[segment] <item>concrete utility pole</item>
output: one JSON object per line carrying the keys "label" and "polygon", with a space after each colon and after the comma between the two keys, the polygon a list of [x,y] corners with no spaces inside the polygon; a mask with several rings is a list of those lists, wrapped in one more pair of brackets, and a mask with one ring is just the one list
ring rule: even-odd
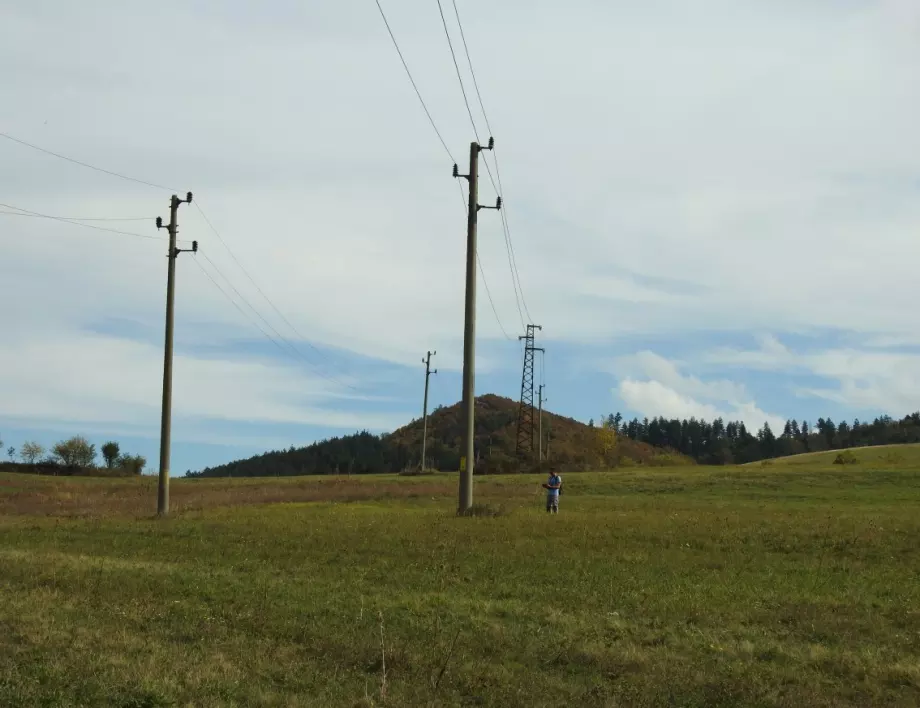
{"label": "concrete utility pole", "polygon": [[540,384],[538,390],[539,409],[538,428],[538,459],[541,463],[543,459],[543,445],[542,422],[542,416],[544,399],[543,394],[544,384]]}
{"label": "concrete utility pole", "polygon": [[423,436],[422,445],[421,468],[423,472],[426,468],[427,422],[427,408],[429,385],[429,379],[431,374],[438,374],[437,369],[432,371],[430,368],[431,356],[436,355],[436,351],[432,352],[428,350],[426,359],[423,360],[426,366],[425,384],[423,410]]}
{"label": "concrete utility pole", "polygon": [[[158,516],[165,517],[169,509],[169,467],[170,455],[172,380],[174,312],[175,278],[175,262],[179,252],[197,252],[197,241],[193,241],[193,249],[180,249],[176,247],[178,229],[177,216],[180,203],[192,203],[192,193],[188,191],[186,199],[180,200],[176,195],[172,195],[170,205],[170,223],[166,226],[169,236],[168,269],[163,381],[158,498]],[[162,218],[157,216],[156,223],[158,229],[163,228]]]}
{"label": "concrete utility pole", "polygon": [[474,417],[475,395],[475,337],[477,232],[478,210],[484,208],[501,209],[501,197],[497,196],[495,207],[485,207],[478,204],[478,166],[479,154],[483,149],[492,150],[494,146],[494,139],[490,137],[488,147],[484,148],[475,141],[471,143],[469,175],[460,175],[456,163],[453,168],[453,177],[465,177],[469,183],[466,267],[466,280],[462,412],[463,426],[461,448],[458,513],[463,514],[472,506],[475,453],[474,440],[475,432]]}

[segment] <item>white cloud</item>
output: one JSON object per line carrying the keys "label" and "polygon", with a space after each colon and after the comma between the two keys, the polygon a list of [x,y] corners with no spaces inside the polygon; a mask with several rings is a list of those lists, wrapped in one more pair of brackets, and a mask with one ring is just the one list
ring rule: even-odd
{"label": "white cloud", "polygon": [[[473,1],[463,10],[480,84],[496,134],[516,255],[529,309],[549,340],[577,343],[636,333],[681,334],[702,329],[779,331],[830,326],[903,338],[920,329],[913,293],[920,205],[915,196],[920,159],[917,9],[912,2],[831,3],[650,0],[644,3]],[[409,365],[435,347],[443,370],[459,368],[462,347],[465,220],[448,158],[433,137],[372,3],[358,11],[342,3],[272,4],[105,3],[106,24],[64,0],[45,0],[0,7],[0,64],[16,67],[5,90],[4,131],[105,167],[192,192],[247,269],[298,330],[318,342]],[[96,415],[149,400],[154,393],[138,369],[155,365],[134,351],[101,354],[78,333],[104,317],[124,317],[161,328],[165,269],[162,244],[98,234],[59,223],[0,216],[8,235],[0,275],[8,305],[7,329],[28,353],[53,345],[76,354],[66,364],[75,379],[93,380],[98,354],[125,388],[91,395],[54,375],[39,390],[49,399],[83,401]],[[0,140],[1,201],[49,213],[94,216],[165,216],[167,194],[113,179]],[[396,1],[385,3],[393,26],[430,108],[461,167],[471,136],[436,15]],[[211,329],[250,337],[252,330],[183,254],[179,262],[177,340],[186,342]],[[482,212],[479,251],[496,305],[512,338],[520,328],[498,215]],[[293,335],[226,255],[193,206],[181,208],[180,226],[280,331]],[[251,409],[267,419],[312,419],[314,414],[272,387]],[[713,383],[678,380],[660,364],[656,380],[682,397],[705,403]],[[480,286],[478,334],[483,340],[502,337]],[[482,358],[479,372],[519,364],[517,345],[508,345],[507,359]],[[719,392],[727,412],[749,403],[728,381]],[[159,45],[167,22],[172,30],[169,53],[138,52],[137,47]],[[30,360],[18,358],[7,376],[31,380]],[[191,405],[198,416],[227,411],[236,404],[225,396],[225,406]],[[258,361],[245,374],[222,366],[212,371],[262,381]],[[749,365],[770,366],[783,355],[767,351]],[[51,407],[22,399],[21,415]],[[483,169],[482,201],[493,197]],[[129,227],[152,233],[150,222]]]}
{"label": "white cloud", "polygon": [[881,351],[876,347],[917,344],[909,338],[869,337],[864,348],[842,347],[828,347],[799,352],[793,352],[774,337],[763,337],[760,348],[749,350],[722,348],[705,354],[702,358],[704,365],[770,371],[776,373],[810,376],[826,382],[799,386],[796,391],[799,396],[820,398],[834,402],[853,410],[875,413],[887,412],[894,415],[902,415],[917,409],[920,398],[920,353]]}
{"label": "white cloud", "polygon": [[750,430],[759,430],[766,421],[775,432],[782,431],[785,422],[784,418],[763,411],[752,402],[744,402],[726,406],[719,406],[703,403],[666,386],[658,381],[638,381],[627,379],[621,382],[617,391],[622,401],[640,416],[652,418],[660,416],[670,419],[687,419],[693,417],[710,421],[720,417],[726,421],[743,421]]}
{"label": "white cloud", "polygon": [[[7,343],[0,345],[0,386],[5,393],[0,405],[0,416],[82,423],[118,423],[152,435],[158,434],[162,373],[162,353],[158,347],[126,339],[85,333],[64,332],[57,336],[33,337],[23,344]],[[179,354],[174,359],[173,412],[177,418],[200,418],[259,423],[288,423],[350,429],[362,427],[381,430],[392,428],[403,416],[388,414],[343,412],[334,407],[340,400],[353,397],[349,390],[295,368],[266,362],[197,357]],[[173,437],[183,439],[182,427],[178,425]]]}
{"label": "white cloud", "polygon": [[758,337],[760,348],[752,350],[744,350],[728,347],[720,347],[706,353],[704,357],[705,362],[712,365],[735,367],[758,370],[778,370],[794,368],[801,361],[791,352],[774,336],[769,334]]}
{"label": "white cloud", "polygon": [[802,357],[801,366],[815,376],[835,382],[837,388],[817,386],[800,388],[800,394],[816,396],[840,403],[852,409],[875,413],[888,412],[895,415],[902,415],[920,409],[920,355],[913,353],[891,353],[842,349],[811,353]]}
{"label": "white cloud", "polygon": [[767,413],[758,407],[742,385],[726,379],[705,381],[695,376],[681,373],[681,363],[669,360],[649,351],[643,351],[632,356],[619,358],[611,370],[617,372],[621,379],[615,392],[629,409],[644,417],[688,418],[693,417],[709,420],[721,417],[725,420],[741,420],[752,429],[758,429],[767,421],[774,430],[781,430],[786,420],[778,415]]}
{"label": "white cloud", "polygon": [[680,370],[681,362],[672,361],[650,351],[641,351],[630,357],[622,357],[617,360],[613,369],[620,377],[638,374],[660,382],[664,385],[690,396],[705,400],[726,401],[744,400],[747,395],[744,386],[728,380],[703,381],[695,376],[682,374]]}

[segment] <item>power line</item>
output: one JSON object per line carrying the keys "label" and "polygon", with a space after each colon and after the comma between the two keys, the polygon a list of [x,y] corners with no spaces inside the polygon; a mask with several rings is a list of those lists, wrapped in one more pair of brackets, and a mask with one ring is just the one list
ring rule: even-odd
{"label": "power line", "polygon": [[501,196],[506,207],[500,215],[504,240],[515,294],[516,304],[518,310],[522,328],[526,327],[523,314],[527,312],[529,321],[533,319],[527,309],[516,261],[511,233],[506,214],[507,204],[504,198],[504,192],[500,177],[499,162],[496,154],[495,160],[496,164],[496,173],[498,180],[496,185],[496,179],[493,175],[487,158],[483,155],[483,161],[491,183],[497,194]]}
{"label": "power line", "polygon": [[[276,336],[282,342],[287,345],[288,349],[281,347],[287,353],[291,353],[297,358],[301,359],[315,369],[318,375],[331,382],[353,390],[357,390],[356,388],[324,373],[317,367],[316,363],[311,361],[303,355],[301,351],[283,335],[257,310],[252,305],[233,284],[229,279],[207,255],[199,248],[198,252],[205,258],[214,270],[229,286],[237,296]],[[261,327],[258,328],[265,334]]]}
{"label": "power line", "polygon": [[[533,318],[529,312],[524,295],[518,267],[516,261],[510,227],[507,217],[506,209],[503,209],[501,216],[509,259],[509,266],[511,270],[513,280],[516,279],[517,285],[516,294],[518,291],[520,296],[519,311],[522,305],[528,320],[533,322]],[[497,156],[496,157],[496,172],[498,176],[499,188],[502,189],[499,164]]]}
{"label": "power line", "polygon": [[[155,221],[155,217],[71,217],[55,216],[55,218],[63,219],[69,221],[87,222],[91,221],[100,222],[128,222]],[[6,211],[0,211],[0,213],[4,214],[24,216],[35,216],[32,214],[28,214],[20,212]]]}
{"label": "power line", "polygon": [[49,150],[20,139],[4,132],[0,132],[0,136],[19,144],[66,161],[103,173],[125,180],[163,190],[176,192],[181,191],[173,189],[154,183],[142,180],[86,163]]}
{"label": "power line", "polygon": [[469,49],[466,41],[462,23],[460,17],[456,0],[452,0],[454,10],[460,32],[463,45],[477,97],[482,111],[486,126],[490,134],[494,134],[491,127],[488,117],[486,113],[471,59]]}
{"label": "power line", "polygon": [[[437,0],[439,10],[452,59],[454,64],[458,80],[463,97],[472,126],[474,134],[478,142],[481,142],[479,136],[478,129],[475,122],[463,82],[459,66],[448,29],[442,5],[441,0]],[[493,180],[493,187],[495,186]]]}
{"label": "power line", "polygon": [[[470,105],[452,41],[447,25],[442,5],[441,0],[437,0],[438,7],[449,49],[455,69],[464,102],[477,142],[482,142],[479,133]],[[489,166],[488,162],[484,160],[487,172],[491,183],[497,195],[501,196],[498,186]],[[467,51],[467,57],[469,62],[469,55]]]}
{"label": "power line", "polygon": [[126,222],[130,221],[134,222],[155,220],[155,217],[80,217],[64,217],[74,221],[115,221]]}
{"label": "power line", "polygon": [[235,255],[220,233],[207,216],[196,200],[195,205],[208,226],[243,273],[254,287],[280,318],[287,324],[297,337],[327,362],[331,365],[336,364],[328,356],[325,352],[314,345],[296,328],[265,293]]}
{"label": "power line", "polygon": [[[515,303],[518,311],[522,329],[526,328],[522,309],[523,295],[520,285],[513,254],[513,247],[506,217],[504,213],[506,209],[502,209],[500,216],[506,252],[510,269],[515,298]],[[488,165],[487,161],[484,159],[485,164]],[[523,309],[526,310],[526,304]]]}
{"label": "power line", "polygon": [[[46,149],[12,136],[6,133],[0,132],[0,136],[28,147],[78,165],[126,180],[169,191],[176,191],[160,185],[95,166]],[[268,297],[242,265],[203,210],[196,200],[195,205],[209,227],[236,263],[262,296],[291,329],[315,351],[322,356],[327,357],[324,353],[306,340]],[[76,219],[39,214],[8,205],[0,204],[8,208],[18,210],[32,216],[47,218],[104,231],[160,240],[160,236],[150,236],[93,226],[81,223]]]}
{"label": "power line", "polygon": [[[492,311],[499,326],[505,338],[509,340],[513,340],[508,334],[498,314],[484,271],[480,257],[477,249],[476,255],[478,266]],[[458,180],[458,185],[462,202],[464,207],[464,212],[468,213],[468,206],[463,191],[462,185]]]}
{"label": "power line", "polygon": [[201,264],[198,259],[193,259],[196,264],[202,272],[211,282],[230,302],[236,309],[268,339],[286,353],[287,351],[277,340],[270,335],[237,304],[237,303],[220,285]]}
{"label": "power line", "polygon": [[541,355],[541,386],[545,384],[545,349]]}
{"label": "power line", "polygon": [[38,218],[43,218],[99,231],[154,240],[162,240],[162,236],[136,233],[92,225],[64,217],[60,217],[36,212],[24,209],[11,205],[0,203],[0,207],[16,211],[0,211],[0,214],[15,216],[20,216]]}
{"label": "power line", "polygon": [[[84,167],[126,180],[168,191],[176,192],[177,190],[95,166],[43,148],[0,131],[0,136],[22,145]],[[147,235],[94,226],[74,219],[41,214],[0,203],[0,207],[17,210],[16,212],[0,212],[10,215],[32,216],[51,219],[75,225],[102,231],[151,239],[160,240],[160,236]],[[263,297],[286,323],[292,328],[302,340],[306,340],[265,294],[239,261],[196,201],[194,203],[211,230],[217,237],[233,259]],[[321,376],[340,385],[357,390],[349,385],[318,372]],[[324,353],[307,341],[307,345],[325,357]],[[244,299],[247,304],[254,312],[259,313]],[[217,272],[222,274],[208,257]],[[295,352],[300,355],[299,349],[294,348]],[[229,280],[224,276],[225,280],[233,287]],[[313,362],[309,362],[312,366],[316,366]]]}
{"label": "power line", "polygon": [[512,340],[512,339],[505,329],[498,315],[488,284],[479,254],[477,249],[476,257],[479,269],[490,304],[492,310],[498,323],[504,337],[508,340]]}
{"label": "power line", "polygon": [[[510,229],[506,216],[502,210],[501,218],[503,231],[517,307],[519,313],[522,329],[525,325],[524,318],[524,312],[528,313],[528,319],[532,319],[527,308],[514,253]],[[480,107],[488,130],[492,134],[492,130],[480,91],[457,5],[456,0],[452,1],[467,61]],[[480,140],[476,124],[471,109],[443,11],[441,0],[437,0],[442,21],[463,97],[477,141]],[[493,176],[488,160],[484,156],[483,161],[491,183],[497,194],[505,199],[500,176],[499,162],[496,155],[496,175]]]}
{"label": "power line", "polygon": [[[471,108],[456,55],[446,21],[441,0],[437,0],[439,11],[452,60],[453,62],[464,102],[477,142],[482,142],[479,133]],[[501,196],[498,186],[489,166],[488,162],[484,160],[487,172],[491,183],[497,195]],[[469,60],[469,54],[467,51],[467,57],[471,67],[473,66]],[[459,22],[459,14],[457,13],[458,20]],[[466,46],[465,39],[464,40],[464,46]],[[461,35],[463,34],[461,26]]]}
{"label": "power line", "polygon": [[448,146],[436,124],[420,92],[391,28],[381,4],[379,0],[375,0],[379,11],[394,46],[399,56],[406,73],[425,112],[431,125],[434,130],[444,149],[454,164],[456,162]]}
{"label": "power line", "polygon": [[[434,120],[418,88],[392,30],[379,0],[375,0],[377,6],[391,39],[414,90],[431,124],[445,151],[455,164],[456,160],[453,156]],[[467,109],[477,140],[479,140],[478,131],[473,118],[450,37],[440,0],[438,0],[439,9],[453,60]],[[498,314],[488,285],[479,255],[477,250],[476,256],[479,268],[491,307],[502,332],[507,339],[511,339],[504,327]],[[498,193],[495,181],[492,177],[488,164],[486,163],[487,170],[493,185]],[[462,186],[460,186],[461,197],[463,200]],[[515,294],[517,299],[517,288],[515,284]],[[467,208],[464,199],[464,208]],[[521,320],[523,324],[523,314]]]}

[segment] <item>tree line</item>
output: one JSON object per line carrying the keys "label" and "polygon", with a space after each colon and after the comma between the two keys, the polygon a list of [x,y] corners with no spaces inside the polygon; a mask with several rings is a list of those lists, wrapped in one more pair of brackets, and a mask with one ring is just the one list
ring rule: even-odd
{"label": "tree line", "polygon": [[604,427],[615,429],[619,435],[657,447],[669,448],[688,456],[703,464],[738,464],[805,453],[859,447],[920,442],[920,412],[915,412],[899,420],[886,415],[880,416],[869,422],[856,419],[851,423],[844,421],[836,423],[830,418],[821,418],[812,426],[807,421],[787,420],[782,431],[777,434],[767,422],[753,434],[742,421],[724,421],[721,417],[711,421],[696,418],[684,419],[667,419],[663,417],[626,420],[620,413],[608,415],[602,422]]}
{"label": "tree line", "polygon": [[[82,436],[75,436],[68,439],[57,442],[48,449],[36,441],[26,441],[20,447],[18,455],[22,463],[30,468],[78,468],[87,470],[104,469],[112,473],[139,475],[143,472],[147,462],[143,455],[122,453],[119,443],[115,441],[108,441],[103,444],[98,453],[95,445]],[[11,463],[15,463],[17,452],[14,446],[10,446],[6,451]],[[100,452],[102,456],[102,466],[96,465]],[[4,444],[0,439],[0,450]]]}
{"label": "tree line", "polygon": [[204,469],[198,472],[186,471],[186,478],[209,477],[258,476],[294,476],[324,474],[358,474],[393,473],[401,471],[410,465],[414,451],[403,445],[394,443],[382,437],[363,431],[353,435],[330,438],[305,447],[271,451],[246,459]]}

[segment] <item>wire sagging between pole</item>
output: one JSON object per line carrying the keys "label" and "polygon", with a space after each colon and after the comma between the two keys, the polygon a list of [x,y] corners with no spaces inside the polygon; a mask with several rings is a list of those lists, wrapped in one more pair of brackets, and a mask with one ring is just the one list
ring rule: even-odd
{"label": "wire sagging between pole", "polygon": [[161,235],[143,234],[97,226],[73,219],[45,214],[28,210],[8,204],[0,203],[0,207],[15,211],[0,211],[0,214],[11,216],[17,216],[47,219],[108,233],[118,234],[159,241],[164,240]]}
{"label": "wire sagging between pole", "polygon": [[441,144],[453,163],[457,163],[435,122],[427,105],[424,100],[416,83],[395,37],[385,13],[382,7],[380,0],[375,0],[379,11],[390,37],[412,86]]}
{"label": "wire sagging between pole", "polygon": [[3,132],[0,132],[0,136],[18,144],[89,169],[125,180],[162,190],[177,192],[181,191],[143,180],[112,171],[60,154],[25,141]]}

